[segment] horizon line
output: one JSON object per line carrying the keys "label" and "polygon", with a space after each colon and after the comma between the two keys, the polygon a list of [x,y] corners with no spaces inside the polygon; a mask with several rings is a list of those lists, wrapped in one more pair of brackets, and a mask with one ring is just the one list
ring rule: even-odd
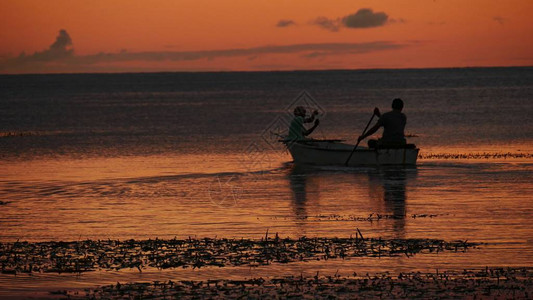
{"label": "horizon line", "polygon": [[100,72],[45,72],[41,73],[37,72],[21,73],[0,73],[0,76],[13,76],[36,75],[94,75],[103,74],[107,75],[116,74],[157,74],[180,73],[270,73],[277,72],[281,73],[298,72],[315,72],[350,71],[375,71],[398,70],[439,70],[462,69],[492,69],[515,68],[533,68],[533,65],[520,65],[502,66],[495,65],[493,66],[468,66],[446,67],[421,67],[399,68],[389,68],[385,67],[381,68],[378,67],[374,68],[349,68],[317,69],[280,69],[258,70],[187,70],[165,71],[114,71],[108,72],[104,71]]}

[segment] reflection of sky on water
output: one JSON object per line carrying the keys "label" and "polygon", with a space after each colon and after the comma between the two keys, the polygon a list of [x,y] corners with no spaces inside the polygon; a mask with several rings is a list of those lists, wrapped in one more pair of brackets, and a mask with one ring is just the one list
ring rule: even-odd
{"label": "reflection of sky on water", "polygon": [[[162,278],[210,278],[215,274],[228,278],[265,274],[278,275],[303,272],[312,275],[318,270],[333,275],[337,270],[402,271],[415,269],[458,268],[465,266],[529,266],[533,252],[531,237],[533,231],[531,194],[532,190],[531,163],[514,161],[422,161],[416,169],[388,168],[304,168],[282,164],[283,158],[279,158],[279,167],[251,174],[244,172],[227,172],[229,165],[221,159],[214,159],[205,173],[186,172],[180,175],[173,171],[178,165],[185,170],[192,170],[206,158],[190,156],[183,160],[157,157],[120,159],[69,161],[74,168],[65,169],[66,161],[34,162],[30,171],[15,162],[5,169],[10,178],[0,178],[0,200],[11,202],[1,207],[2,240],[66,240],[120,238],[185,238],[189,236],[263,238],[267,229],[271,236],[309,236],[350,237],[358,228],[366,237],[458,239],[491,243],[466,253],[455,253],[374,259],[370,258],[269,266],[256,270],[241,268],[232,269],[180,270],[143,275],[146,280],[158,280]],[[234,202],[215,203],[209,199],[209,187],[218,179],[227,180],[242,192]],[[87,275],[79,285],[91,285],[95,282],[115,282],[124,275],[133,280],[139,280],[137,272],[113,276]],[[52,281],[45,276],[39,280],[17,279],[21,286],[45,286]],[[372,221],[361,220],[371,215],[393,216]],[[13,280],[0,277],[0,284],[12,285]],[[117,178],[110,175],[119,171],[126,177]],[[167,174],[156,171],[166,165]],[[435,217],[412,217],[427,214]],[[57,287],[66,283],[59,280]]]}
{"label": "reflection of sky on water", "polygon": [[[279,156],[268,170],[232,170],[241,157],[224,155],[216,156],[191,155],[179,157],[140,157],[70,160],[39,160],[31,162],[7,162],[0,178],[0,201],[10,202],[0,207],[1,241],[32,240],[65,240],[118,238],[123,239],[207,237],[261,238],[269,231],[270,236],[291,237],[307,236],[350,237],[359,229],[366,237],[458,239],[491,243],[481,249],[459,254],[420,255],[413,258],[402,257],[322,262],[265,267],[260,272],[248,269],[216,270],[221,277],[238,277],[259,274],[283,275],[292,272],[306,272],[311,275],[318,270],[332,274],[338,269],[348,271],[355,268],[372,271],[422,269],[440,267],[529,265],[533,254],[532,232],[532,164],[527,161],[505,161],[491,160],[453,161],[423,160],[416,169],[388,168],[301,168],[284,163],[289,158]],[[214,193],[210,190],[218,180],[227,184],[217,195],[239,190],[235,201],[216,202],[209,198]],[[175,270],[168,276],[208,278],[215,270],[189,271]],[[89,286],[94,282],[115,282],[121,275],[114,277],[85,277]],[[24,281],[21,277],[20,286],[47,285],[48,279]],[[370,222],[362,219],[378,215],[391,216]],[[13,280],[0,277],[0,284],[12,285]],[[151,280],[162,278],[165,274],[144,275]],[[133,281],[138,279],[137,274],[130,274]],[[436,217],[412,217],[425,214]],[[206,166],[199,172],[198,165]]]}

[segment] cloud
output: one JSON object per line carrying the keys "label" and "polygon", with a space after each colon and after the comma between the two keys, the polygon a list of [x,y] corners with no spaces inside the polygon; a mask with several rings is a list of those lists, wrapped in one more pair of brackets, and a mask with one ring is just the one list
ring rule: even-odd
{"label": "cloud", "polygon": [[89,64],[118,62],[135,61],[187,61],[205,59],[210,59],[234,57],[245,57],[278,54],[300,54],[304,56],[311,53],[318,53],[311,56],[321,55],[356,54],[378,51],[402,48],[408,45],[391,42],[381,41],[380,42],[360,43],[316,43],[266,46],[247,48],[243,48],[216,50],[164,52],[139,52],[101,53],[93,55],[79,56],[75,59],[71,61],[72,63]]}
{"label": "cloud", "polygon": [[401,18],[397,19],[389,19],[388,18],[387,23],[397,23],[404,24],[408,22],[405,19]]}
{"label": "cloud", "polygon": [[5,58],[0,61],[0,70],[12,68],[22,68],[26,65],[31,65],[47,63],[65,59],[72,58],[74,54],[74,50],[71,48],[72,44],[72,41],[68,33],[62,29],[59,33],[54,42],[45,50],[36,52],[31,55],[27,55],[23,51],[18,57],[12,58]]}
{"label": "cloud", "polygon": [[65,58],[73,56],[73,49],[68,48],[72,45],[72,41],[69,35],[64,29],[59,31],[59,35],[57,36],[55,41],[49,48],[45,50],[40,52],[36,52],[31,55],[26,55],[24,52],[20,54],[18,58],[19,62],[45,61],[51,61]]}
{"label": "cloud", "polygon": [[204,59],[211,60],[222,58],[240,57],[246,59],[256,59],[261,56],[278,54],[285,55],[295,54],[301,57],[310,58],[322,57],[330,55],[350,55],[404,48],[409,46],[413,43],[404,44],[388,41],[382,41],[362,43],[313,43],[282,45],[270,45],[257,47],[211,50],[187,51],[164,51],[142,52],[129,52],[125,50],[108,53],[103,52],[90,55],[74,55],[74,50],[69,48],[73,44],[66,31],[62,30],[54,43],[46,50],[29,55],[22,54],[17,57],[8,58],[0,62],[0,69],[4,72],[31,72],[37,70],[60,70],[73,70],[88,69],[125,62],[151,62],[168,61],[172,62],[200,60]]}
{"label": "cloud", "polygon": [[387,22],[398,23],[403,23],[406,21],[402,19],[390,19],[386,13],[382,12],[375,12],[371,9],[367,8],[359,9],[356,13],[339,18],[334,19],[330,19],[326,17],[319,17],[311,21],[311,24],[316,25],[324,29],[335,32],[338,31],[341,27],[350,28],[359,28],[357,29],[370,28],[384,26]]}
{"label": "cloud", "polygon": [[67,49],[67,47],[72,45],[72,41],[68,33],[63,29],[61,29],[58,36],[56,37],[56,41],[51,45],[48,51],[56,53],[70,53],[70,50]]}
{"label": "cloud", "polygon": [[314,58],[327,56],[334,55],[361,54],[379,51],[388,50],[392,50],[397,49],[404,48],[408,46],[407,44],[401,44],[381,41],[379,42],[362,43],[354,44],[347,43],[345,44],[341,43],[337,44],[321,44],[325,47],[316,47],[310,51],[303,54],[302,53],[302,57],[310,58]]}
{"label": "cloud", "polygon": [[383,26],[388,20],[388,15],[383,12],[378,12],[374,13],[372,9],[363,8],[365,9],[361,9],[354,14],[349,15],[342,18],[342,23],[345,27],[350,28],[367,28]]}
{"label": "cloud", "polygon": [[337,32],[338,31],[341,24],[339,19],[335,20],[326,18],[327,17],[318,17],[310,22],[312,25],[316,25],[322,28],[333,32]]}
{"label": "cloud", "polygon": [[276,26],[279,27],[287,27],[292,26],[297,24],[292,20],[287,19],[283,19],[279,21],[278,22]]}

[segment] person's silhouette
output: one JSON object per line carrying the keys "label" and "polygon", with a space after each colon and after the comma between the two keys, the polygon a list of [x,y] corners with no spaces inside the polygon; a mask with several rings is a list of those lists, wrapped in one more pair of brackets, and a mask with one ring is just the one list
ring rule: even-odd
{"label": "person's silhouette", "polygon": [[[293,141],[303,140],[306,136],[311,134],[316,128],[319,124],[319,120],[314,117],[319,114],[316,109],[309,118],[306,118],[306,112],[305,107],[299,106],[294,109],[294,117],[290,125],[289,130],[289,134],[287,139]],[[305,129],[304,123],[309,123],[313,122],[314,120],[314,125],[309,129]]]}
{"label": "person's silhouette", "polygon": [[400,98],[395,98],[392,103],[392,111],[385,113],[381,115],[378,108],[375,108],[374,112],[379,118],[378,122],[364,134],[359,137],[357,141],[360,141],[376,132],[380,127],[384,127],[382,138],[378,140],[369,140],[368,144],[370,148],[382,147],[401,146],[406,144],[404,131],[406,124],[406,115],[402,111],[404,104]]}

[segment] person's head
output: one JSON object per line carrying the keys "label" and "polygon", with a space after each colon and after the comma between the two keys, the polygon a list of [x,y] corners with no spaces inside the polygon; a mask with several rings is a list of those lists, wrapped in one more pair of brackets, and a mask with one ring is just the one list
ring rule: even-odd
{"label": "person's head", "polygon": [[403,99],[397,98],[393,100],[392,105],[392,109],[396,110],[400,110],[400,112],[403,108],[404,104],[402,100]]}
{"label": "person's head", "polygon": [[300,116],[305,117],[306,113],[306,109],[305,108],[301,106],[297,106],[294,110],[294,115],[296,116]]}

